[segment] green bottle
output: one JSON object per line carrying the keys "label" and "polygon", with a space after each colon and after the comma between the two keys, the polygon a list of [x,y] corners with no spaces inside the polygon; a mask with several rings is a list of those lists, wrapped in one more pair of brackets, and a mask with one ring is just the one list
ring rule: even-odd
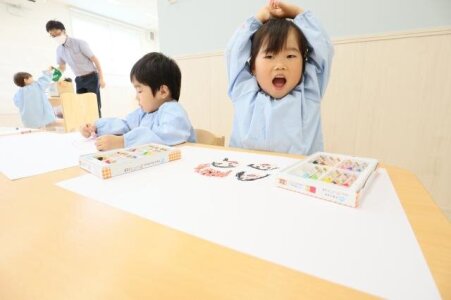
{"label": "green bottle", "polygon": [[52,67],[53,69],[52,80],[56,82],[57,81],[61,78],[62,74],[62,72],[56,68]]}

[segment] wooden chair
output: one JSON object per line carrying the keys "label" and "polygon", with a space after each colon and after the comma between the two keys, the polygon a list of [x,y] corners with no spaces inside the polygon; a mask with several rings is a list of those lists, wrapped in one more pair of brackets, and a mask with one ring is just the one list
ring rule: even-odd
{"label": "wooden chair", "polygon": [[94,123],[99,117],[98,111],[96,94],[94,93],[77,94],[71,93],[63,93],[60,95],[61,101],[64,120],[64,128],[66,132],[77,131],[82,124],[89,123]]}
{"label": "wooden chair", "polygon": [[212,133],[206,130],[200,129],[195,129],[195,131],[197,143],[204,144],[220,146],[224,146],[225,144],[225,138],[224,136],[218,137],[216,136]]}
{"label": "wooden chair", "polygon": [[59,81],[56,83],[58,94],[60,95],[64,93],[74,93],[74,87],[72,82],[63,81]]}
{"label": "wooden chair", "polygon": [[49,101],[52,106],[52,107],[56,107],[61,106],[61,95],[65,93],[74,93],[74,87],[72,82],[63,81],[59,81],[53,84],[56,86],[57,94],[49,97]]}

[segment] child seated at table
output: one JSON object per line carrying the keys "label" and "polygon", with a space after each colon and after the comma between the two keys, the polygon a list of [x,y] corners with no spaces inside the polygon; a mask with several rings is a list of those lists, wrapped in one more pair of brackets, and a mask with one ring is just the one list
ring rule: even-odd
{"label": "child seated at table", "polygon": [[154,143],[168,145],[177,145],[188,141],[195,142],[195,133],[187,114],[178,101],[181,87],[181,72],[175,61],[160,53],[153,52],[147,54],[135,63],[130,74],[130,79],[136,91],[136,96],[140,107],[122,119],[118,118],[101,118],[94,124],[85,124],[81,126],[80,131],[85,138],[97,134],[96,145],[98,150],[107,150],[127,147],[149,143]]}

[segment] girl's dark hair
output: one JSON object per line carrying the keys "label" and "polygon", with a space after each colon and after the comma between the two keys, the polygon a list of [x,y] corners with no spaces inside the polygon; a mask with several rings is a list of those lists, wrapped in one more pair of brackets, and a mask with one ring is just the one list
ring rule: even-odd
{"label": "girl's dark hair", "polygon": [[303,33],[291,20],[285,19],[270,19],[259,28],[254,34],[251,39],[252,43],[251,50],[250,67],[253,71],[255,64],[255,60],[262,46],[266,44],[266,52],[269,53],[278,54],[285,47],[290,29],[293,29],[296,34],[299,48],[304,62],[302,67],[301,78],[302,79],[305,67],[305,63],[308,58],[308,43]]}
{"label": "girl's dark hair", "polygon": [[130,80],[136,79],[135,80],[150,87],[154,97],[156,93],[162,85],[168,86],[173,99],[178,101],[179,99],[181,87],[181,72],[176,62],[162,53],[152,52],[147,54],[135,63],[130,72]]}
{"label": "girl's dark hair", "polygon": [[14,75],[14,82],[17,86],[22,87],[26,86],[25,85],[25,79],[32,77],[32,75],[26,72],[19,72]]}
{"label": "girl's dark hair", "polygon": [[46,31],[48,32],[54,29],[56,29],[65,30],[65,26],[59,21],[55,20],[51,20],[46,23]]}

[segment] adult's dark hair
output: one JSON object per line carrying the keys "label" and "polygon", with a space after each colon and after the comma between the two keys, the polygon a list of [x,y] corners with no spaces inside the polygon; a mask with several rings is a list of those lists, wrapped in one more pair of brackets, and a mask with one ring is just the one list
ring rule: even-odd
{"label": "adult's dark hair", "polygon": [[19,72],[14,75],[14,82],[17,86],[22,87],[26,86],[25,85],[25,79],[32,77],[32,75],[26,72]]}
{"label": "adult's dark hair", "polygon": [[130,72],[130,78],[131,82],[135,77],[135,80],[150,87],[154,96],[161,86],[164,85],[168,86],[173,99],[178,101],[179,99],[181,87],[181,72],[176,62],[170,58],[161,53],[156,52],[152,52],[145,55],[135,63]]}
{"label": "adult's dark hair", "polygon": [[308,57],[308,43],[303,33],[291,20],[285,19],[270,19],[259,28],[254,34],[251,39],[252,43],[251,50],[250,67],[253,71],[255,64],[255,60],[262,46],[266,45],[266,53],[278,54],[286,45],[289,31],[293,29],[296,34],[298,44],[303,60],[303,65],[301,75],[301,80],[305,69],[305,63]]}
{"label": "adult's dark hair", "polygon": [[54,29],[66,30],[64,24],[59,21],[55,20],[51,20],[46,23],[46,31],[49,32]]}

